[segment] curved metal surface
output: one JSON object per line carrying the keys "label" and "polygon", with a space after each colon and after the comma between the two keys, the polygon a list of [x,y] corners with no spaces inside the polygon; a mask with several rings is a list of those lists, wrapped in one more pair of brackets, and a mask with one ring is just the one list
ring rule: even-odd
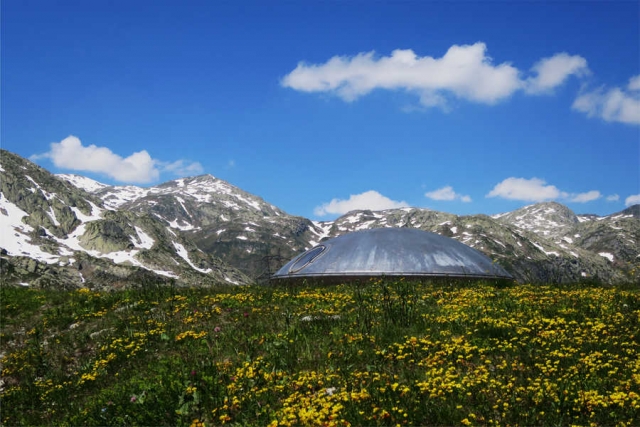
{"label": "curved metal surface", "polygon": [[[286,264],[272,277],[273,279],[351,276],[423,276],[427,277],[442,276],[455,277],[512,279],[512,276],[482,253],[456,240],[433,233],[411,228],[379,228],[348,233],[326,241],[296,257]],[[299,268],[302,263],[297,262],[306,257],[304,267]],[[325,246],[324,251],[318,251],[318,246]],[[312,251],[320,252],[313,258]]]}

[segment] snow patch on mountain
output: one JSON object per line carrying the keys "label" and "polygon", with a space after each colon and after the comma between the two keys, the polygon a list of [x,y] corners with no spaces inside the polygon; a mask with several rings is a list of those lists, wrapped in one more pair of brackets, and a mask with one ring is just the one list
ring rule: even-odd
{"label": "snow patch on mountain", "polygon": [[609,216],[603,218],[616,219],[621,219],[632,218],[635,216],[631,215],[620,214],[613,216]]}
{"label": "snow patch on mountain", "polygon": [[186,209],[184,200],[181,197],[177,196],[176,195],[176,199],[180,204],[185,213],[189,216],[191,216],[191,215],[187,209]]}
{"label": "snow patch on mountain", "polygon": [[365,230],[371,228],[372,224],[373,224],[377,221],[375,219],[373,220],[367,221],[360,224],[355,227],[355,230]]}
{"label": "snow patch on mountain", "polygon": [[558,252],[552,251],[546,251],[541,245],[537,243],[532,241],[531,243],[542,252],[546,255],[550,255],[559,256]]}
{"label": "snow patch on mountain", "polygon": [[[309,243],[312,247],[315,246],[324,239],[330,236],[331,230],[334,223],[333,221],[323,222],[315,221],[311,221],[313,226],[309,228],[311,232],[317,236],[309,240]],[[276,232],[275,236],[285,238],[277,233]]]}
{"label": "snow patch on mountain", "polygon": [[101,183],[92,179],[85,177],[77,175],[71,174],[57,174],[56,176],[70,183],[74,186],[78,188],[82,189],[90,193],[109,187],[109,185]]}
{"label": "snow patch on mountain", "polygon": [[49,206],[49,210],[47,213],[54,225],[59,226],[60,226],[60,224],[56,217],[55,213],[52,206]]}
{"label": "snow patch on mountain", "polygon": [[52,254],[44,251],[38,246],[31,243],[31,239],[25,234],[33,231],[32,227],[22,222],[22,218],[29,215],[14,204],[7,200],[4,196],[0,196],[0,235],[3,239],[0,243],[0,247],[6,250],[9,255],[14,256],[26,256],[45,263],[50,264],[57,263],[59,259],[58,255]]}
{"label": "snow patch on mountain", "polygon": [[[196,227],[191,224],[187,223],[183,221],[183,225],[178,222],[178,219],[174,219],[173,221],[168,222],[169,226],[172,228],[177,229],[183,231],[188,231],[201,229],[198,227]],[[160,219],[162,219],[161,216]]]}
{"label": "snow patch on mountain", "polygon": [[614,262],[614,255],[610,253],[606,252],[599,252],[598,255],[603,256],[601,257],[607,258],[610,262]]}
{"label": "snow patch on mountain", "polygon": [[182,258],[194,269],[198,271],[206,274],[211,272],[212,270],[210,268],[206,269],[203,269],[198,267],[194,264],[192,262],[188,256],[188,252],[183,245],[174,241],[175,242],[172,242],[176,250],[178,255]]}
{"label": "snow patch on mountain", "polygon": [[[34,244],[28,234],[34,231],[32,227],[22,222],[22,218],[29,215],[14,204],[8,201],[4,196],[0,196],[0,234],[3,238],[0,247],[6,250],[7,254],[13,256],[27,256],[39,262],[50,264],[60,263],[61,257],[73,256],[74,251],[81,251],[97,258],[108,258],[118,264],[128,264],[144,268],[164,276],[178,278],[174,273],[165,271],[152,269],[142,264],[135,256],[140,249],[118,251],[104,254],[94,250],[88,250],[81,246],[79,239],[84,233],[86,223],[99,218],[100,209],[92,203],[92,216],[83,215],[77,208],[71,208],[79,219],[84,220],[82,224],[77,227],[65,238],[59,238],[53,235],[50,231],[43,227],[45,234],[42,238],[47,238],[57,243],[59,246],[55,254],[44,251],[39,245]],[[136,226],[137,240],[137,248],[150,248],[153,244],[153,239],[141,229]]]}
{"label": "snow patch on mountain", "polygon": [[91,207],[91,211],[90,215],[86,215],[76,207],[69,207],[74,213],[77,219],[78,219],[82,222],[88,222],[97,220],[101,218],[102,213],[106,210],[99,207],[89,200],[88,202]]}
{"label": "snow patch on mountain", "polygon": [[100,193],[100,196],[106,206],[115,209],[119,208],[125,204],[146,196],[150,192],[147,190],[139,187],[131,186],[122,186],[118,187],[110,187],[107,191]]}
{"label": "snow patch on mountain", "polygon": [[139,247],[147,249],[151,249],[153,246],[155,242],[153,238],[146,233],[140,228],[136,226],[135,225],[135,230],[137,234],[137,241],[134,241],[134,245],[137,242],[136,247]]}

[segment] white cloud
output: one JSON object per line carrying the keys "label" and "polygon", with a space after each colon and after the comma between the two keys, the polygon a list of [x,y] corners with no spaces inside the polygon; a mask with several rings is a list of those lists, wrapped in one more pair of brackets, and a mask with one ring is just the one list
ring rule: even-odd
{"label": "white cloud", "polygon": [[74,136],[69,136],[61,141],[50,144],[50,152],[31,156],[32,159],[49,158],[56,167],[78,171],[101,173],[121,182],[138,183],[148,183],[157,180],[163,171],[171,172],[179,175],[185,173],[202,173],[202,166],[198,163],[185,164],[182,159],[172,163],[162,162],[152,158],[146,150],[136,152],[124,158],[114,153],[107,147],[98,147],[94,145],[83,146],[81,140]]}
{"label": "white cloud", "polygon": [[564,194],[553,185],[546,185],[546,181],[536,178],[529,179],[510,177],[497,184],[486,197],[499,197],[512,200],[516,200],[538,202],[555,199],[560,197]]}
{"label": "white cloud", "polygon": [[542,59],[535,64],[532,69],[537,75],[528,79],[525,91],[532,94],[547,93],[551,92],[554,88],[562,84],[568,78],[572,75],[580,77],[587,75],[589,71],[586,60],[578,55],[571,56],[566,53],[560,53],[551,57]]}
{"label": "white cloud", "polygon": [[460,200],[464,202],[471,202],[470,196],[466,195],[462,195],[455,192],[451,186],[446,186],[439,189],[429,192],[425,193],[425,196],[433,200],[443,201],[447,201]]}
{"label": "white cloud", "polygon": [[602,194],[598,191],[594,190],[588,192],[571,195],[569,199],[572,202],[583,203],[595,200],[600,198]]}
{"label": "white cloud", "polygon": [[519,70],[507,62],[495,66],[488,55],[485,43],[478,42],[472,45],[452,45],[441,59],[429,56],[419,57],[410,49],[395,49],[390,56],[377,57],[374,52],[360,53],[354,56],[335,56],[322,64],[309,64],[302,62],[281,81],[282,86],[305,92],[326,92],[333,93],[350,103],[376,89],[405,90],[419,96],[421,104],[427,107],[446,105],[446,95],[453,95],[459,98],[486,104],[494,104],[522,89],[532,93],[548,92],[565,81],[569,75],[581,75],[588,71],[584,58],[563,53],[542,60],[533,67],[536,77],[525,80],[521,79]]}
{"label": "white cloud", "polygon": [[178,160],[172,163],[168,163],[157,161],[155,162],[161,167],[161,171],[165,171],[170,172],[178,176],[191,176],[200,174],[203,172],[203,168],[201,164],[197,162],[187,163],[183,160]]}
{"label": "white cloud", "polygon": [[619,195],[617,194],[613,194],[606,197],[606,201],[618,201],[619,199]]}
{"label": "white cloud", "polygon": [[575,100],[572,106],[573,109],[587,114],[588,117],[598,117],[610,122],[619,122],[629,124],[640,124],[640,74],[629,79],[630,80],[625,90],[617,87],[607,90],[603,87],[594,90],[588,91],[583,88],[582,92]]}
{"label": "white cloud", "polygon": [[625,206],[629,206],[637,204],[640,204],[640,194],[635,194],[637,195],[632,195],[627,197],[625,200]]}
{"label": "white cloud", "polygon": [[344,214],[350,211],[357,210],[380,210],[396,208],[407,207],[407,203],[403,201],[394,201],[382,195],[376,191],[371,190],[360,194],[352,195],[347,200],[333,199],[329,202],[315,208],[313,213],[318,216],[324,216],[330,214]]}
{"label": "white cloud", "polygon": [[598,199],[602,196],[600,192],[596,190],[592,190],[584,193],[570,193],[559,190],[556,186],[548,184],[543,180],[535,177],[530,179],[510,177],[497,184],[492,191],[488,193],[486,197],[500,197],[505,199],[532,202],[540,202],[559,199],[564,199],[570,202],[579,203],[584,203]]}
{"label": "white cloud", "polygon": [[518,89],[521,83],[518,77],[518,70],[507,63],[494,66],[486,53],[486,45],[480,42],[473,45],[452,46],[442,58],[419,57],[411,50],[394,50],[390,56],[376,58],[374,52],[360,53],[353,57],[335,56],[325,63],[318,65],[301,63],[281,81],[283,86],[306,92],[333,92],[346,101],[352,101],[376,89],[384,89],[391,90],[402,89],[419,94],[422,104],[428,106],[440,105],[445,101],[440,91],[448,91],[459,97],[482,103],[494,103],[501,99],[509,96]]}

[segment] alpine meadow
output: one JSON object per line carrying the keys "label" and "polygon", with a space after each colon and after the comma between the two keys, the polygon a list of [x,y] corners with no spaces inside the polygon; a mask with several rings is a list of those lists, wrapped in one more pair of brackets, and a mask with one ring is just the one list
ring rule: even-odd
{"label": "alpine meadow", "polygon": [[590,426],[640,427],[640,1],[496,1],[350,0],[342,1],[0,0],[0,426],[247,427]]}

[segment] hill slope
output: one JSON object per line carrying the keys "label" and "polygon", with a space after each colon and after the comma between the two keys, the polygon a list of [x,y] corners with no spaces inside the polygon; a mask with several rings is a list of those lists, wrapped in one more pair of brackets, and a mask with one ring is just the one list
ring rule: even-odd
{"label": "hill slope", "polygon": [[111,186],[77,175],[53,175],[30,162],[3,150],[2,155],[2,207],[3,235],[14,236],[1,245],[4,251],[3,272],[19,270],[34,275],[53,269],[78,285],[87,274],[80,275],[77,262],[80,257],[111,272],[101,283],[116,282],[134,271],[164,280],[178,279],[186,284],[197,284],[200,280],[245,283],[251,280],[264,281],[292,257],[326,239],[357,230],[381,227],[411,227],[434,232],[456,239],[486,254],[522,282],[572,282],[592,280],[608,283],[636,281],[640,265],[640,205],[609,216],[577,215],[567,207],[555,202],[539,203],[492,217],[485,215],[461,216],[419,208],[406,208],[377,211],[352,211],[333,221],[315,221],[290,215],[260,198],[210,175],[182,178],[151,187]]}
{"label": "hill slope", "polygon": [[188,239],[169,228],[162,222],[152,216],[125,210],[109,209],[100,198],[52,174],[29,161],[2,150],[0,156],[0,232],[2,236],[2,273],[8,281],[28,283],[34,286],[74,287],[83,286],[86,280],[97,286],[116,287],[142,282],[177,282],[184,285],[208,285],[221,282],[245,283],[250,280],[238,271],[200,250]]}

